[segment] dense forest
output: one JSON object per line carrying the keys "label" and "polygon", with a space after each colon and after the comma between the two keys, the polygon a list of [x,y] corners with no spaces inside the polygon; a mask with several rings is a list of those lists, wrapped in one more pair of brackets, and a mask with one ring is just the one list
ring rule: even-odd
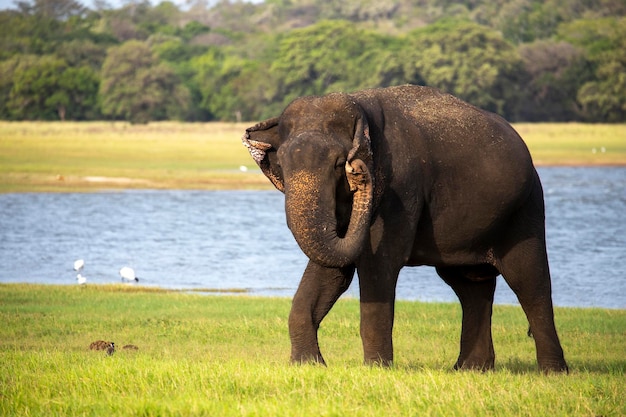
{"label": "dense forest", "polygon": [[154,6],[148,1],[131,1],[116,9],[99,0],[91,10],[72,0],[16,1],[14,8],[0,11],[0,120],[126,120],[137,123],[168,119],[195,121],[224,120],[258,120],[278,114],[286,104],[297,96],[410,83],[432,86],[454,94],[475,105],[498,113],[512,121],[557,121],[626,122],[626,1],[620,0],[268,0],[262,2],[193,0],[182,7],[166,0]]}

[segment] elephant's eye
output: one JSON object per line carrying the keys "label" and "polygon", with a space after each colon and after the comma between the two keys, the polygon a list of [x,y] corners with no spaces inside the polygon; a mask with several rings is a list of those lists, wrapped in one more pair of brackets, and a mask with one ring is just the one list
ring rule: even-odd
{"label": "elephant's eye", "polygon": [[340,158],[336,161],[335,168],[340,169],[338,168],[343,169],[345,167],[346,159],[344,158]]}

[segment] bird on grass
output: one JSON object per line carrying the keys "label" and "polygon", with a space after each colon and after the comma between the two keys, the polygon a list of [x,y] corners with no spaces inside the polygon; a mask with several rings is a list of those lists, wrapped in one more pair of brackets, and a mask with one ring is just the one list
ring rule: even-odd
{"label": "bird on grass", "polygon": [[138,282],[139,278],[135,275],[135,271],[131,268],[125,266],[120,269],[119,273],[123,282]]}
{"label": "bird on grass", "polygon": [[87,278],[81,274],[79,273],[76,278],[77,279],[77,283],[80,285],[86,284],[87,280]]}

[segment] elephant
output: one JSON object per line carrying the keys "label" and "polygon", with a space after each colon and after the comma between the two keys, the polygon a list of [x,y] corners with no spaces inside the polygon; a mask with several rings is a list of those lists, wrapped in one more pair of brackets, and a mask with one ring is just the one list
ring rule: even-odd
{"label": "elephant", "polygon": [[545,218],[542,186],[527,146],[512,126],[499,116],[430,87],[407,85],[296,98],[280,114],[246,129],[242,141],[266,177],[285,195],[286,225],[309,260],[292,301],[288,322],[291,345],[291,363],[325,363],[318,344],[319,325],[343,292],[347,291],[356,270],[359,279],[360,329],[365,364],[392,366],[395,292],[399,271],[405,266],[431,266],[454,291],[462,307],[460,350],[454,369],[493,370],[495,359],[491,330],[492,309],[497,276],[502,275],[519,300],[534,337],[538,367],[542,372],[569,372],[555,326],[545,234]]}

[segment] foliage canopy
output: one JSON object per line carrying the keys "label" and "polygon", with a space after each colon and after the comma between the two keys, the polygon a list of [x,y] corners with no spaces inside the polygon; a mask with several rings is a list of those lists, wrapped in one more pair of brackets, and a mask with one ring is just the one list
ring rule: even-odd
{"label": "foliage canopy", "polygon": [[17,2],[17,8],[0,12],[0,118],[11,120],[116,119],[142,123],[152,120],[256,120],[276,115],[297,96],[411,83],[437,87],[485,109],[494,111],[513,121],[568,121],[625,122],[626,116],[626,4],[621,0],[466,0],[444,1],[269,0],[259,3],[224,0],[212,5],[197,0],[185,10],[166,0],[154,6],[146,0],[128,3],[117,10],[100,3],[96,11],[85,8],[74,0],[30,0]]}

